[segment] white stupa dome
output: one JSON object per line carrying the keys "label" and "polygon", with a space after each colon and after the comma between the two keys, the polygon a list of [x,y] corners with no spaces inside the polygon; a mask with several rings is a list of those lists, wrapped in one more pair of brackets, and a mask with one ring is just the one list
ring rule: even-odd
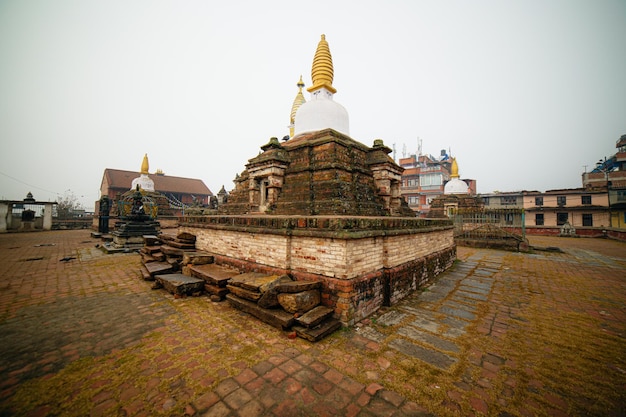
{"label": "white stupa dome", "polygon": [[444,187],[444,195],[453,194],[469,194],[469,186],[463,181],[459,179],[458,169],[458,165],[456,161],[456,158],[452,158],[451,175],[451,180],[446,183]]}
{"label": "white stupa dome", "polygon": [[331,128],[346,135],[349,135],[349,120],[347,110],[340,104],[334,101],[331,96],[330,98],[323,96],[331,94],[323,88],[312,94],[311,100],[301,105],[296,113],[294,135],[295,136],[302,133],[322,130],[327,128]]}
{"label": "white stupa dome", "polygon": [[306,89],[311,93],[311,100],[300,105],[295,115],[294,132],[294,137],[302,133],[317,131],[330,128],[349,136],[349,123],[348,114],[345,108],[341,105],[333,100],[333,96],[336,90],[332,85],[334,74],[332,59],[327,40],[326,42],[325,35],[322,35],[316,51],[311,72],[313,84],[311,88]]}

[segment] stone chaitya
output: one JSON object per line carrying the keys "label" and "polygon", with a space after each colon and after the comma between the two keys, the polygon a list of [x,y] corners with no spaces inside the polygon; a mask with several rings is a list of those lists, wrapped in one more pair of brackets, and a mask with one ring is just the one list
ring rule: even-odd
{"label": "stone chaitya", "polygon": [[[235,180],[235,188],[218,208],[218,214],[210,216],[186,216],[179,221],[179,232],[194,236],[196,249],[212,255],[214,266],[194,269],[229,268],[244,278],[230,277],[222,288],[213,282],[215,293],[218,287],[232,305],[270,323],[279,321],[282,328],[296,329],[298,335],[316,340],[336,328],[338,324],[351,325],[373,313],[382,306],[395,303],[422,286],[451,265],[457,256],[449,219],[418,219],[400,196],[400,183],[403,170],[389,155],[391,151],[379,138],[368,146],[350,137],[347,111],[334,100],[333,69],[328,43],[322,34],[313,62],[311,96],[308,102],[297,96],[292,111],[290,136],[283,143],[272,137],[262,148],[262,152],[249,160],[244,169]],[[301,290],[297,296],[291,295],[296,288]]]}
{"label": "stone chaitya", "polygon": [[138,184],[136,189],[127,193],[123,196],[122,200],[118,202],[118,208],[120,220],[116,222],[115,229],[111,234],[113,237],[113,243],[112,247],[108,245],[103,246],[104,250],[112,251],[122,249],[129,249],[142,247],[144,243],[143,235],[156,235],[161,225],[156,221],[157,207],[153,200],[142,192]]}

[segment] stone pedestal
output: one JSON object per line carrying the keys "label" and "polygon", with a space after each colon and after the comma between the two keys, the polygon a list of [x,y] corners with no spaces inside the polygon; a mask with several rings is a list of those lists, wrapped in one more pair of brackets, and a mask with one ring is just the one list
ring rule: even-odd
{"label": "stone pedestal", "polygon": [[113,239],[113,245],[117,248],[139,248],[144,246],[144,235],[157,235],[160,227],[158,222],[149,220],[147,221],[138,221],[131,220],[127,221],[116,222],[116,230],[112,233]]}

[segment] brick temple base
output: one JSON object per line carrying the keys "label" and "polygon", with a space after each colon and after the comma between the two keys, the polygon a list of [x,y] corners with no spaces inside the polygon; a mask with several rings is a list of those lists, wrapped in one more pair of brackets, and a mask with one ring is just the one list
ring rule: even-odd
{"label": "brick temple base", "polygon": [[384,305],[392,305],[427,283],[450,266],[456,258],[456,248],[453,237],[453,227],[448,220],[430,220],[417,218],[317,216],[205,216],[181,218],[180,230],[196,236],[196,247],[214,254],[216,263],[235,267],[244,272],[287,273],[297,280],[314,280],[323,282],[322,303],[335,309],[335,315],[346,325],[351,325],[368,316]]}

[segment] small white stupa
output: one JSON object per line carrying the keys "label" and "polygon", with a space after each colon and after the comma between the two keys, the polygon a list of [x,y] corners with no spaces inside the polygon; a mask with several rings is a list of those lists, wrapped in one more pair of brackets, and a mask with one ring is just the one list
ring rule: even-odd
{"label": "small white stupa", "polygon": [[145,154],[142,162],[140,176],[132,181],[131,186],[131,190],[135,190],[139,184],[139,188],[145,191],[150,192],[155,192],[154,185],[154,181],[149,178],[148,174],[149,166],[147,154]]}
{"label": "small white stupa", "polygon": [[311,94],[310,101],[300,105],[296,112],[295,119],[293,137],[303,133],[312,132],[330,128],[349,136],[349,123],[348,114],[345,108],[333,100],[333,96],[336,90],[332,85],[334,74],[333,65],[328,43],[323,33],[315,54],[311,73],[313,84],[307,91]]}
{"label": "small white stupa", "polygon": [[469,188],[467,184],[463,181],[459,179],[458,166],[456,158],[452,158],[451,171],[451,175],[450,173],[451,180],[446,183],[444,189],[444,194],[469,194]]}

